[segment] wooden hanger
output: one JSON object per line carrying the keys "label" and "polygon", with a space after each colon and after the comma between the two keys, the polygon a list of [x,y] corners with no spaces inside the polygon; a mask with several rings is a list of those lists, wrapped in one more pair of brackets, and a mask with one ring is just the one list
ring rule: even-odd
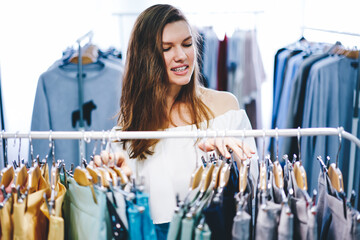
{"label": "wooden hanger", "polygon": [[212,178],[212,174],[215,168],[215,164],[211,163],[208,165],[210,166],[207,171],[203,174],[202,182],[201,187],[202,185],[201,191],[205,193],[208,188],[211,182]]}
{"label": "wooden hanger", "polygon": [[73,175],[74,180],[81,186],[83,186],[90,187],[92,194],[94,202],[97,204],[97,201],[95,191],[92,182],[92,178],[87,170],[79,166],[75,168]]}
{"label": "wooden hanger", "polygon": [[201,181],[203,172],[204,172],[204,168],[202,164],[200,164],[200,166],[192,173],[190,181],[190,190],[192,190],[198,187]]}
{"label": "wooden hanger", "polygon": [[29,178],[28,179],[28,184],[27,188],[28,194],[30,194],[37,191],[38,189],[39,181],[41,177],[41,173],[42,174],[39,166],[37,164],[35,165],[29,169],[28,174]]}
{"label": "wooden hanger", "polygon": [[248,168],[246,164],[243,163],[243,161],[240,161],[239,168],[239,191],[240,193],[244,193],[246,189],[247,185]]}
{"label": "wooden hanger", "polygon": [[[93,44],[88,44],[88,45],[83,47],[82,56],[82,64],[88,64],[96,62],[98,58],[98,50],[99,50],[97,46]],[[77,51],[70,59],[70,62],[73,63],[77,64],[79,59],[78,60],[79,55]]]}
{"label": "wooden hanger", "polygon": [[218,189],[219,188],[224,188],[227,184],[229,180],[230,176],[231,163],[227,163],[225,162],[220,172],[219,181]]}
{"label": "wooden hanger", "polygon": [[1,179],[0,186],[4,186],[6,189],[13,180],[15,175],[14,167],[13,166],[9,166],[5,168],[1,171]]}
{"label": "wooden hanger", "polygon": [[300,189],[308,191],[307,190],[308,188],[307,183],[307,179],[306,172],[300,161],[298,161],[294,163],[294,173],[296,181],[297,184]]}
{"label": "wooden hanger", "polygon": [[332,186],[339,192],[343,192],[344,191],[343,180],[343,176],[340,169],[338,167],[337,168],[335,163],[331,163],[328,170],[328,173],[330,180]]}
{"label": "wooden hanger", "polygon": [[267,189],[267,171],[265,162],[264,161],[260,163],[259,172],[260,172],[259,176],[260,178],[259,185],[259,189],[262,191],[266,191]]}
{"label": "wooden hanger", "polygon": [[272,164],[274,165],[273,169],[273,173],[275,181],[275,183],[278,188],[282,188],[284,187],[284,183],[283,174],[282,168],[279,162],[280,161],[276,161]]}

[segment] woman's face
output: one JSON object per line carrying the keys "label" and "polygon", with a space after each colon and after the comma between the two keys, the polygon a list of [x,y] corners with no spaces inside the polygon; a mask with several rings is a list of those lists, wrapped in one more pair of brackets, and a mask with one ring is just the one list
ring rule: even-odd
{"label": "woman's face", "polygon": [[194,69],[194,65],[195,51],[193,44],[194,44],[192,36],[191,31],[188,25],[185,21],[177,21],[165,25],[162,36],[162,46],[166,67],[167,72],[170,84],[180,86],[186,85],[190,80]]}

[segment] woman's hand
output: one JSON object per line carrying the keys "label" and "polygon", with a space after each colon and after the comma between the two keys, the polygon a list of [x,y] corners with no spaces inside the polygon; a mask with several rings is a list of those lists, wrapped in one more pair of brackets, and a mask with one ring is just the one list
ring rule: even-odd
{"label": "woman's hand", "polygon": [[206,152],[215,150],[220,154],[226,158],[228,159],[232,157],[229,151],[231,149],[238,159],[243,160],[245,160],[251,158],[254,153],[255,155],[255,151],[252,150],[247,144],[240,140],[232,137],[227,137],[223,138],[210,138],[205,140],[198,143],[198,146],[201,150]]}

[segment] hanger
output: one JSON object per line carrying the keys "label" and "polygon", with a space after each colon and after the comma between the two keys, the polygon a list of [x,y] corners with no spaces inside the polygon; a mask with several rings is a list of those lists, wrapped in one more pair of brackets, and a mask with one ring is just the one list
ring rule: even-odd
{"label": "hanger", "polygon": [[[247,185],[248,167],[244,162],[245,161],[240,161],[238,162],[239,178],[239,191],[242,195],[246,189]],[[245,128],[244,131],[242,133],[242,149],[244,149],[245,132]],[[244,150],[243,152],[243,158],[244,156]]]}
{"label": "hanger", "polygon": [[338,192],[342,192],[344,191],[343,180],[343,176],[340,169],[338,167],[338,160],[341,148],[342,136],[342,134],[343,128],[338,128],[339,134],[339,145],[338,152],[336,158],[336,162],[331,164],[330,165],[328,169],[328,174],[332,185]]}
{"label": "hanger", "polygon": [[[95,63],[97,60],[99,56],[98,51],[99,51],[98,47],[90,42],[83,47],[82,48],[82,64],[87,65],[85,64]],[[70,58],[69,62],[76,64],[78,64],[78,59],[79,55],[78,51],[73,54],[74,55]]]}
{"label": "hanger", "polygon": [[88,172],[88,171],[83,168],[82,168],[79,166],[77,166],[74,171],[73,176],[75,181],[81,186],[86,186],[90,187],[92,194],[94,202],[97,204],[97,201],[96,196],[92,182],[92,178]]}
{"label": "hanger", "polygon": [[300,139],[300,126],[298,129],[298,137],[297,135],[298,140],[298,144],[299,156],[298,161],[296,161],[296,156],[294,153],[294,158],[295,160],[293,161],[294,171],[296,182],[300,189],[307,191],[307,179],[306,172],[303,166],[302,165],[301,158]]}

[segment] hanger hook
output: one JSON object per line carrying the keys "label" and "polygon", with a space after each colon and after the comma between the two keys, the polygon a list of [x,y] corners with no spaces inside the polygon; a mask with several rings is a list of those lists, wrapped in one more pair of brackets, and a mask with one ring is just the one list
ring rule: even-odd
{"label": "hanger hook", "polygon": [[299,151],[298,156],[299,161],[301,161],[301,151],[300,138],[301,136],[300,127],[298,127],[297,137],[298,151]]}
{"label": "hanger hook", "polygon": [[[5,148],[4,153],[4,165],[7,167],[8,164],[7,157],[8,141],[6,137],[4,139]],[[3,130],[2,129],[1,134],[4,138],[4,135],[5,131]]]}
{"label": "hanger hook", "polygon": [[278,127],[276,127],[275,130],[276,136],[275,134],[276,144],[276,161],[279,161],[279,138]]}
{"label": "hanger hook", "polygon": [[265,139],[266,133],[264,128],[263,131],[263,150],[262,148],[263,152],[263,160],[265,163]]}
{"label": "hanger hook", "polygon": [[21,147],[21,139],[19,136],[19,142],[18,155],[18,159],[19,165],[20,167],[21,159],[20,161]]}
{"label": "hanger hook", "polygon": [[52,130],[50,130],[49,139],[49,148],[51,149],[52,159],[52,164],[54,167],[55,163],[55,147],[54,140],[52,136],[53,132],[52,134]]}
{"label": "hanger hook", "polygon": [[105,136],[105,132],[106,131],[102,130],[102,138],[101,147],[101,151],[105,150],[104,149],[104,145],[106,144]]}
{"label": "hanger hook", "polygon": [[33,146],[32,142],[31,131],[29,131],[29,135],[28,139],[29,137],[30,150],[31,162],[35,161],[34,160],[33,151]]}
{"label": "hanger hook", "polygon": [[339,157],[342,144],[342,133],[344,129],[342,128],[344,127],[338,127],[339,144],[339,146],[336,158],[336,168],[338,168],[338,159]]}
{"label": "hanger hook", "polygon": [[244,148],[245,134],[245,129],[246,131],[245,127],[242,132],[242,148],[243,158],[245,158]]}
{"label": "hanger hook", "polygon": [[107,131],[108,135],[108,142],[109,146],[108,151],[110,153],[112,145],[111,144],[111,132],[109,131]]}
{"label": "hanger hook", "polygon": [[13,146],[15,149],[16,144],[16,140],[18,136],[19,131],[16,131],[15,133]]}
{"label": "hanger hook", "polygon": [[84,140],[86,143],[90,143],[92,138],[91,137],[91,132],[89,137],[88,135],[87,137],[86,132],[84,132]]}

